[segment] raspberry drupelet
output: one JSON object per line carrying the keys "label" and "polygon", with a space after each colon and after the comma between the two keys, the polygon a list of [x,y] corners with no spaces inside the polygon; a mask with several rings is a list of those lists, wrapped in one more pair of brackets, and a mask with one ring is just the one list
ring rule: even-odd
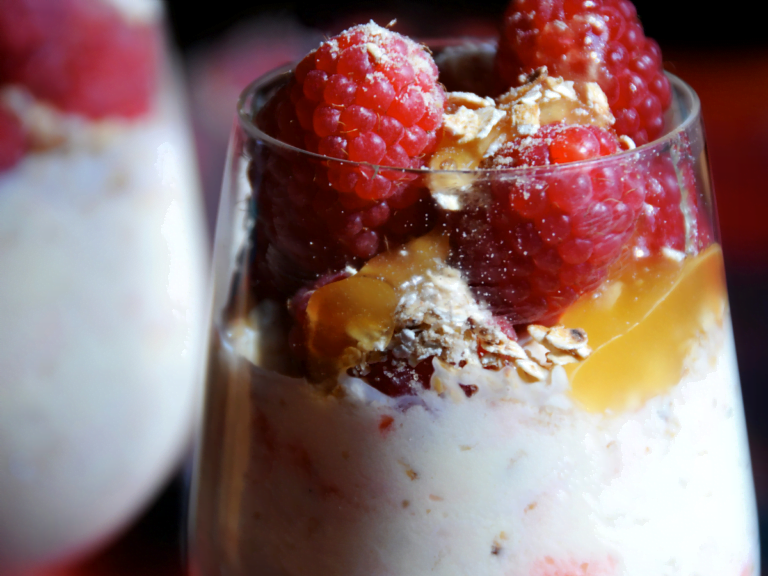
{"label": "raspberry drupelet", "polygon": [[656,255],[673,250],[680,253],[701,251],[714,241],[704,206],[700,204],[694,171],[694,159],[691,155],[690,143],[682,142],[677,148],[678,160],[674,161],[669,156],[661,155],[648,161],[644,175],[647,194],[643,211],[639,219],[632,243],[633,249],[641,255]]}
{"label": "raspberry drupelet", "polygon": [[[256,123],[285,143],[327,157],[309,160],[297,154],[270,155],[261,184],[260,215],[266,234],[257,256],[259,275],[271,276],[281,285],[277,291],[290,293],[301,283],[350,264],[358,265],[390,246],[427,232],[434,224],[434,209],[429,194],[412,173],[385,167],[419,169],[435,146],[445,98],[434,61],[424,47],[395,32],[371,23],[354,27],[329,40],[305,57],[297,66],[287,86],[276,94]],[[296,281],[281,272],[291,269]]]}
{"label": "raspberry drupelet", "polygon": [[616,120],[615,129],[619,134],[629,136],[639,145],[653,140],[662,134],[664,112],[672,102],[670,84],[663,72],[660,49],[655,41],[645,37],[634,6],[627,0],[512,0],[505,14],[496,62],[498,74],[505,87],[518,85],[520,76],[546,65],[550,74],[568,79],[597,82],[605,93]]}

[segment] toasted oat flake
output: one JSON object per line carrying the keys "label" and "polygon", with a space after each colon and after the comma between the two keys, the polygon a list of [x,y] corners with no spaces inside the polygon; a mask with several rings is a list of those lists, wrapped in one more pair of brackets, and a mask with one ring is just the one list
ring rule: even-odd
{"label": "toasted oat flake", "polygon": [[384,57],[384,53],[382,49],[374,43],[368,42],[370,43],[366,43],[366,49],[371,56],[377,64],[382,62]]}
{"label": "toasted oat flake", "polygon": [[534,324],[528,325],[528,332],[531,337],[536,341],[542,343],[547,334],[549,329],[544,326]]}
{"label": "toasted oat flake", "polygon": [[515,365],[525,373],[537,380],[544,380],[547,376],[549,372],[543,367],[531,360],[516,360]]}
{"label": "toasted oat flake", "polygon": [[579,359],[570,354],[565,352],[561,352],[549,351],[547,355],[548,360],[554,365],[562,366],[565,365],[579,362]]}
{"label": "toasted oat flake", "polygon": [[482,97],[470,92],[451,92],[447,94],[446,105],[464,106],[468,108],[475,109],[495,106],[495,103],[493,99],[489,97]]}
{"label": "toasted oat flake", "polygon": [[456,112],[444,115],[443,126],[450,133],[458,138],[457,142],[460,144],[465,144],[473,140],[479,140],[484,138],[489,135],[494,126],[506,115],[506,112],[497,109],[493,107],[485,107],[478,110],[473,110],[461,105]]}
{"label": "toasted oat flake", "polygon": [[587,336],[585,331],[580,329],[568,329],[559,325],[550,329],[546,336],[546,341],[557,349],[565,351],[575,350],[581,347],[587,343]]}
{"label": "toasted oat flake", "polygon": [[583,347],[578,348],[575,352],[578,357],[582,359],[586,359],[590,356],[592,352],[591,348],[587,346],[583,346]]}
{"label": "toasted oat flake", "polygon": [[532,339],[525,347],[526,353],[543,368],[550,369],[555,366],[560,366],[581,361],[589,357],[592,351],[587,345],[587,335],[584,330],[576,328],[566,328],[560,325],[549,328],[541,325],[528,325],[528,333]]}

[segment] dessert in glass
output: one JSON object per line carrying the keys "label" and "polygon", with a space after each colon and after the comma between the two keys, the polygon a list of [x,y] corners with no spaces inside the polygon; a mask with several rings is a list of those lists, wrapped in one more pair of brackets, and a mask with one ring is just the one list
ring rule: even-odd
{"label": "dessert in glass", "polygon": [[168,59],[161,2],[154,0],[2,0],[0,10],[0,367],[0,574],[15,574],[42,563],[65,560],[92,549],[136,516],[171,474],[190,442],[204,323],[207,250],[194,156],[174,67]]}
{"label": "dessert in glass", "polygon": [[683,81],[663,72],[658,45],[644,36],[633,8],[626,0],[575,2],[513,1],[505,15],[498,49],[479,43],[448,43],[427,48],[376,24],[358,25],[325,42],[294,67],[257,80],[242,96],[232,139],[214,255],[215,292],[204,427],[198,451],[192,529],[193,567],[202,576],[417,575],[753,575],[759,573],[755,504],[728,307],[697,97]]}

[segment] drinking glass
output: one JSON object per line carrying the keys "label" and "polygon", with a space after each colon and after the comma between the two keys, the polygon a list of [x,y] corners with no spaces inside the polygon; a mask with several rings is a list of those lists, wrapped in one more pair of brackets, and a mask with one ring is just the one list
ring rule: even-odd
{"label": "drinking glass", "polygon": [[164,26],[163,4],[158,0],[115,2],[100,0],[34,2],[0,1],[0,115],[22,133],[27,147],[7,164],[10,138],[4,132],[0,168],[0,489],[0,575],[17,575],[85,555],[114,536],[141,513],[178,466],[191,441],[205,327],[208,247],[191,133],[184,114],[181,85]]}
{"label": "drinking glass", "polygon": [[[197,453],[191,530],[192,566],[202,576],[341,576],[449,574],[544,575],[759,574],[754,493],[713,198],[697,95],[683,81],[669,74],[674,99],[663,138],[609,157],[568,164],[498,170],[406,170],[371,166],[319,156],[281,143],[267,133],[276,116],[272,100],[291,75],[283,68],[252,83],[238,102],[216,233],[213,308],[203,430]],[[598,186],[609,178],[622,192],[622,200],[606,200],[592,222],[605,230],[590,255],[592,263],[617,251],[621,254],[605,275],[585,273],[578,259],[525,235],[531,203],[560,187]],[[579,278],[591,289],[581,298],[564,290],[565,313],[544,325],[524,326],[526,313],[547,314],[516,278],[527,248],[563,278]],[[437,346],[422,360],[396,363],[398,346],[445,328],[434,320],[442,303],[445,316],[461,325],[480,362],[468,362]],[[383,174],[396,190],[389,199],[389,220],[381,224],[370,205],[355,206],[337,185],[349,173],[364,179]],[[458,191],[477,193],[485,201],[458,211],[440,208],[433,198]],[[477,323],[490,321],[517,342],[502,353]],[[654,248],[652,239],[675,226],[685,226],[685,245]],[[664,214],[657,197],[676,197],[679,219]],[[495,218],[506,218],[511,237],[486,231]],[[635,226],[625,218],[632,202],[644,212]],[[505,310],[509,286],[520,305]],[[515,217],[497,207],[511,201]]]}

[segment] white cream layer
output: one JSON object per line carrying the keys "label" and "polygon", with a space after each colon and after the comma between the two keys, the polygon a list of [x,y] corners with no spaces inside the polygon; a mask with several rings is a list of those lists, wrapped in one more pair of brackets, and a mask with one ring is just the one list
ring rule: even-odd
{"label": "white cream layer", "polygon": [[[220,362],[232,374],[212,384],[213,393],[225,395],[221,482],[217,488],[219,518],[200,518],[207,536],[217,538],[213,552],[229,574],[275,576],[404,576],[433,574],[443,576],[667,575],[736,576],[759,573],[753,491],[734,350],[729,323],[722,334],[715,334],[690,364],[689,374],[667,395],[653,399],[636,413],[590,414],[573,405],[567,394],[567,381],[523,385],[514,373],[471,370],[452,374],[437,370],[447,390],[442,397],[431,391],[418,398],[389,399],[358,380],[345,380],[346,396],[327,396],[305,382],[264,372],[224,349]],[[467,399],[457,384],[478,384],[479,392]]]}
{"label": "white cream layer", "polygon": [[167,90],[157,114],[134,122],[115,123],[105,130],[83,123],[81,134],[92,129],[96,137],[83,139],[89,146],[69,145],[27,155],[15,168],[0,174],[0,539],[0,571],[68,556],[105,538],[138,513],[173,468],[189,438],[201,343],[207,250],[190,135],[180,115],[177,93]]}

